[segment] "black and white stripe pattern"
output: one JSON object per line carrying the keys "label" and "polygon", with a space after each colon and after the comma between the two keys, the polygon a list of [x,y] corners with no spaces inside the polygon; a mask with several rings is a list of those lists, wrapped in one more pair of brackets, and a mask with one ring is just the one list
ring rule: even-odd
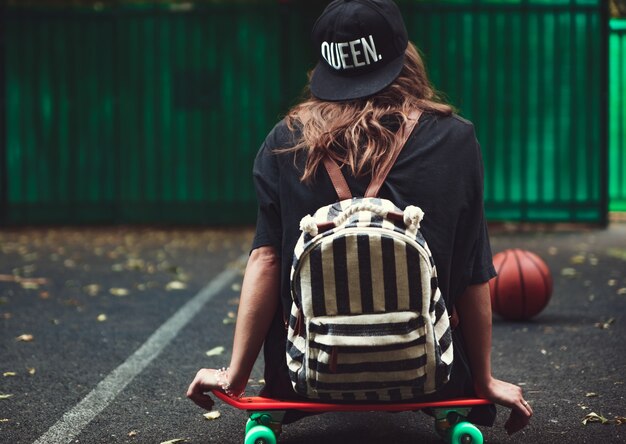
{"label": "black and white stripe pattern", "polygon": [[[374,198],[353,198],[319,209],[313,217],[302,223],[305,229],[295,249],[291,277],[293,303],[288,331],[287,358],[294,389],[302,395],[312,398],[339,400],[392,401],[412,398],[435,391],[449,380],[453,352],[448,314],[437,284],[436,270],[428,247],[418,228],[420,222],[385,199]],[[319,233],[316,227],[327,227],[332,220],[331,229]]]}

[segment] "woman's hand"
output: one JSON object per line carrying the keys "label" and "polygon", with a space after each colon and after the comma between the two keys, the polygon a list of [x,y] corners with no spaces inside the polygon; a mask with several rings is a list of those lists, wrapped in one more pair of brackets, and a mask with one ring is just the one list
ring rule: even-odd
{"label": "woman's hand", "polygon": [[235,373],[231,374],[230,369],[223,369],[219,370],[202,368],[198,371],[194,379],[187,390],[187,397],[199,406],[210,411],[214,403],[211,397],[205,393],[215,389],[222,390],[226,392],[229,396],[241,396],[245,389],[248,380]]}
{"label": "woman's hand", "polygon": [[504,426],[508,434],[510,435],[520,430],[529,424],[530,419],[533,414],[533,410],[523,396],[522,389],[518,386],[492,377],[487,383],[476,387],[477,394],[497,404],[511,409],[511,413]]}
{"label": "woman's hand", "polygon": [[216,389],[221,389],[221,387],[217,377],[217,370],[203,368],[198,371],[194,379],[187,390],[187,397],[199,406],[207,410],[211,410],[214,404],[214,402],[210,396],[204,393]]}

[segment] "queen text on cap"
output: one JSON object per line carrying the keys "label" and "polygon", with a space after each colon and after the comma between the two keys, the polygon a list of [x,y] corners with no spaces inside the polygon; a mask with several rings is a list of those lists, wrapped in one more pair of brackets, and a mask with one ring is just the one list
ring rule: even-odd
{"label": "queen text on cap", "polygon": [[328,64],[337,70],[342,69],[349,69],[369,65],[382,59],[382,55],[377,53],[374,39],[372,35],[347,42],[322,42],[321,47],[321,54]]}

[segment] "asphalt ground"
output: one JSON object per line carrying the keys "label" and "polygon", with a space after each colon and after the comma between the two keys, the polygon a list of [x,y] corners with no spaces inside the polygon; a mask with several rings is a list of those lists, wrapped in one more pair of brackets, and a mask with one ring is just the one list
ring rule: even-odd
{"label": "asphalt ground", "polygon": [[[109,228],[41,228],[0,230],[0,443],[161,443],[178,439],[187,443],[242,443],[246,414],[218,402],[219,419],[206,420],[202,411],[183,395],[199,367],[220,367],[228,364],[243,266],[252,236],[251,229],[174,229],[117,227]],[[509,438],[502,427],[508,412],[500,408],[496,427],[482,429],[487,443],[626,443],[626,401],[626,315],[626,224],[615,224],[607,229],[573,227],[557,230],[552,227],[522,229],[518,226],[492,227],[493,252],[522,247],[540,255],[551,268],[555,287],[549,306],[532,321],[514,322],[494,318],[493,368],[496,376],[522,385],[535,413],[530,427]],[[280,443],[440,443],[433,430],[431,418],[415,413],[321,414],[284,427]],[[260,359],[251,377],[249,392],[259,390],[263,367]],[[597,421],[583,424],[584,418],[593,412]]]}

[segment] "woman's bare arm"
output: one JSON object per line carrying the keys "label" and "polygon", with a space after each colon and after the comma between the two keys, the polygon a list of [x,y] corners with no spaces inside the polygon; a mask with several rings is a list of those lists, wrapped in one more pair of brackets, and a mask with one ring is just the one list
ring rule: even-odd
{"label": "woman's bare arm", "polygon": [[462,330],[473,376],[475,388],[478,394],[496,403],[512,409],[511,414],[505,425],[506,430],[510,434],[517,432],[528,424],[533,413],[532,409],[528,403],[524,400],[521,388],[513,384],[493,378],[491,370],[492,322],[491,302],[488,282],[482,284],[469,286],[461,297],[455,302],[460,322],[459,326]]}
{"label": "woman's bare arm", "polygon": [[[280,272],[280,259],[274,248],[266,246],[253,250],[248,260],[242,286],[234,338],[232,355],[228,377],[232,392],[237,393],[242,392],[246,385],[278,306],[279,298]],[[189,387],[186,395],[200,406],[206,409],[211,409],[213,404],[212,399],[204,393],[215,388],[220,388],[216,370],[212,369],[200,369]]]}

